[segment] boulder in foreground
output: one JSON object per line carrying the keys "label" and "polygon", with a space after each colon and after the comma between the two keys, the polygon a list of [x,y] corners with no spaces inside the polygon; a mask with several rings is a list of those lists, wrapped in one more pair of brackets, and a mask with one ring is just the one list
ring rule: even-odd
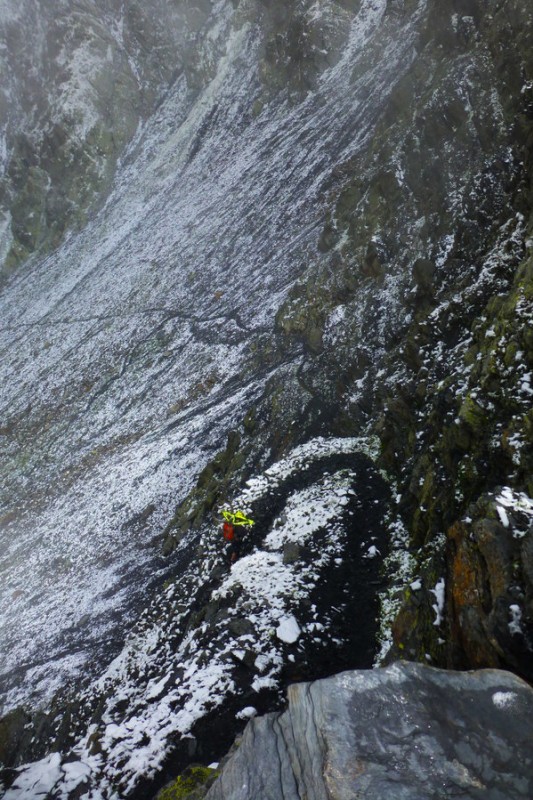
{"label": "boulder in foreground", "polygon": [[353,800],[360,797],[366,800],[442,800],[449,797],[473,800],[530,800],[533,796],[533,748],[530,729],[533,716],[533,689],[515,675],[495,669],[466,673],[450,672],[410,663],[397,663],[385,669],[345,672],[325,680],[292,685],[289,689],[289,706],[285,712],[270,714],[250,721],[240,745],[207,795],[206,800],[299,800]]}

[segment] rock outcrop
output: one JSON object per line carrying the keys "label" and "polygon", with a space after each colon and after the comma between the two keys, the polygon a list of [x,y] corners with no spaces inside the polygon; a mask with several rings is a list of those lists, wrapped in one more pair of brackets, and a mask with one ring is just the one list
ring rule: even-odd
{"label": "rock outcrop", "polygon": [[529,800],[533,795],[533,756],[530,721],[533,710],[533,690],[512,674],[489,669],[472,673],[451,673],[415,664],[396,664],[383,670],[346,672],[325,680],[289,686],[289,705],[287,711],[254,719],[247,726],[241,743],[208,793],[205,800],[300,800],[342,800],[363,797],[367,800],[443,800],[449,798],[496,800]]}

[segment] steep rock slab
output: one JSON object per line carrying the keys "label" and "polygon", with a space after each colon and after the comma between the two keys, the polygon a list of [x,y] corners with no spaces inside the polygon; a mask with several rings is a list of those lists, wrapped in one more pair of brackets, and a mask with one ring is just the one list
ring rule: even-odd
{"label": "steep rock slab", "polygon": [[208,800],[286,799],[335,800],[363,797],[367,800],[430,798],[483,798],[487,800],[511,800],[533,796],[533,754],[530,735],[530,720],[533,709],[533,691],[521,680],[505,672],[488,670],[471,673],[452,673],[412,664],[397,664],[383,670],[346,672],[325,680],[294,685],[289,688],[289,708],[282,714],[272,714],[253,720],[247,727],[241,745],[207,795]]}

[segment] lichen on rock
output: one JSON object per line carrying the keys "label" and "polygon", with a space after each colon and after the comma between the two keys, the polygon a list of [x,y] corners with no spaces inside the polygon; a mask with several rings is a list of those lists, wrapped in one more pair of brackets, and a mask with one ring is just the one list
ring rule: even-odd
{"label": "lichen on rock", "polygon": [[198,765],[191,765],[174,781],[166,786],[156,795],[156,800],[202,800],[206,795],[210,787],[218,775],[218,771],[215,769]]}

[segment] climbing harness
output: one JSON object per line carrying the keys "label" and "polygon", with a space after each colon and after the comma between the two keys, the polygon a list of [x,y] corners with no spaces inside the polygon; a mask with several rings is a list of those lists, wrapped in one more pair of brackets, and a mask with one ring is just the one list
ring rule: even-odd
{"label": "climbing harness", "polygon": [[227,510],[223,510],[222,515],[226,521],[232,525],[237,526],[252,526],[256,523],[251,519],[246,517],[244,513],[239,510],[234,513]]}

